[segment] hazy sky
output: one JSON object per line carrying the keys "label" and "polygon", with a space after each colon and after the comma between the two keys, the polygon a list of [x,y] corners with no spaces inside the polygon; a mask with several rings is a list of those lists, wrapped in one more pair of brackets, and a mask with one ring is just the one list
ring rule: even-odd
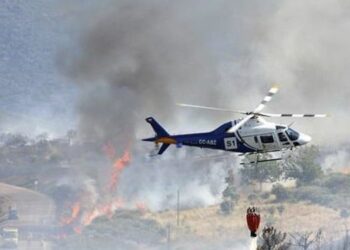
{"label": "hazy sky", "polygon": [[59,1],[46,0],[28,1],[0,1],[0,25],[1,29],[0,40],[0,74],[1,78],[0,111],[1,127],[6,131],[20,131],[33,135],[47,130],[56,133],[62,133],[74,124],[73,115],[76,92],[75,86],[66,79],[58,72],[55,59],[59,50],[71,43],[69,35],[69,20],[60,9],[54,7]]}
{"label": "hazy sky", "polygon": [[[48,130],[53,133],[63,133],[66,129],[77,126],[89,133],[111,128],[117,124],[119,128],[134,126],[133,131],[139,135],[150,132],[142,119],[150,114],[160,118],[171,131],[177,132],[209,129],[234,117],[227,114],[214,114],[210,112],[178,110],[173,104],[177,101],[229,107],[237,109],[252,109],[261,99],[272,83],[277,82],[281,87],[280,92],[265,111],[272,112],[322,112],[331,113],[332,118],[321,120],[297,120],[294,126],[312,136],[315,142],[346,142],[350,90],[348,86],[350,53],[348,46],[350,39],[348,32],[350,25],[349,4],[345,1],[324,0],[247,1],[240,0],[198,1],[101,1],[61,1],[57,0],[17,1],[8,0],[0,2],[0,40],[1,112],[2,128],[33,134]],[[106,121],[87,127],[95,119]],[[291,120],[283,119],[288,124]]]}

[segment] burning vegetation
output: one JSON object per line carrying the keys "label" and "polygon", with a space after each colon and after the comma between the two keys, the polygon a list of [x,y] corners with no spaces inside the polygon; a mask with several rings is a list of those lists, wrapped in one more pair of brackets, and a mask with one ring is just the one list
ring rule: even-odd
{"label": "burning vegetation", "polygon": [[[116,159],[116,153],[115,149],[112,144],[109,143],[103,146],[103,151],[109,159],[113,162],[111,170],[110,177],[108,184],[107,192],[100,193],[98,199],[95,204],[84,204],[84,195],[90,195],[86,192],[82,193],[78,199],[71,206],[71,213],[68,215],[63,215],[62,222],[62,226],[72,226],[76,233],[81,233],[82,229],[83,228],[90,225],[96,218],[102,217],[111,218],[118,209],[123,208],[124,203],[121,195],[118,195],[117,189],[120,176],[125,168],[130,164],[131,158],[129,150],[126,150],[122,156]],[[146,206],[142,203],[139,202],[134,205],[143,212]]]}

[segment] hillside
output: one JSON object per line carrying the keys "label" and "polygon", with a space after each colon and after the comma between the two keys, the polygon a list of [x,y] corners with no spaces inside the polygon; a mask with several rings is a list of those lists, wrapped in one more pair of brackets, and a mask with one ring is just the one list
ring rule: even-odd
{"label": "hillside", "polygon": [[[262,203],[258,205],[261,211],[262,223],[260,229],[265,225],[272,225],[282,231],[290,233],[299,232],[314,232],[320,229],[324,231],[324,236],[329,239],[335,239],[340,236],[339,232],[344,230],[343,224],[345,220],[340,217],[340,212],[336,210],[312,204],[302,203],[294,203],[296,204],[286,203],[283,204],[279,203]],[[173,239],[180,239],[190,235],[215,240],[235,237],[238,240],[249,240],[249,232],[247,227],[245,218],[246,214],[246,209],[252,204],[246,199],[242,199],[236,207],[232,215],[225,216],[219,214],[219,206],[213,206],[205,208],[199,208],[180,211],[180,227],[174,230]],[[148,218],[153,219],[164,226],[171,224],[176,228],[176,211],[167,211],[159,213],[150,213],[145,216]],[[284,210],[281,214],[278,210],[280,206],[284,206]],[[329,225],[335,225],[330,227]]]}

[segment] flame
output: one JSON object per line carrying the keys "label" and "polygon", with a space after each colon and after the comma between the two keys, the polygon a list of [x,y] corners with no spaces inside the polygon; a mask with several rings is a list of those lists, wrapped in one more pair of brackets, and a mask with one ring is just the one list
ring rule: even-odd
{"label": "flame", "polygon": [[82,231],[81,227],[77,226],[78,227],[74,227],[73,229],[75,233],[80,234],[82,233]]}
{"label": "flame", "polygon": [[72,206],[71,209],[71,213],[70,217],[66,218],[63,219],[62,222],[64,225],[68,225],[73,223],[77,218],[80,212],[81,208],[80,204],[79,202],[75,202]]}
{"label": "flame", "polygon": [[109,189],[110,191],[114,191],[115,190],[118,183],[119,179],[121,173],[131,160],[131,158],[130,154],[128,150],[126,150],[121,158],[118,159],[114,162],[112,172],[110,181],[109,185]]}
{"label": "flame", "polygon": [[72,210],[72,218],[75,219],[78,215],[80,211],[80,204],[81,203],[77,202],[73,205]]}
{"label": "flame", "polygon": [[[115,212],[115,211],[123,206],[123,200],[120,198],[113,197],[113,194],[108,197],[102,197],[97,204],[90,206],[82,205],[80,204],[85,204],[83,197],[87,194],[83,193],[81,199],[75,202],[71,207],[71,212],[70,216],[62,219],[63,225],[69,225],[72,230],[77,234],[81,234],[84,227],[90,225],[95,219],[99,217],[106,216],[111,219]],[[120,158],[116,159],[116,151],[114,147],[111,143],[108,143],[103,146],[102,151],[114,162],[113,164],[111,176],[108,185],[108,190],[111,192],[116,190],[121,173],[130,162],[131,158],[129,150],[125,150],[124,154]],[[146,211],[146,207],[144,203],[139,203],[135,206],[141,211]]]}
{"label": "flame", "polygon": [[89,225],[97,218],[103,216],[108,216],[110,219],[114,213],[117,209],[121,208],[123,204],[123,201],[119,198],[115,200],[106,204],[101,204],[93,209],[93,210],[85,214],[83,218],[82,219],[82,223],[84,226],[88,226]]}

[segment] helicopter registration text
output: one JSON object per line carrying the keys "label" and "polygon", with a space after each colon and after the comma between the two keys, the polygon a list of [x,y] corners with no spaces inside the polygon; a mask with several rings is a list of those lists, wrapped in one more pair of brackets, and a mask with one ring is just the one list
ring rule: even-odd
{"label": "helicopter registration text", "polygon": [[212,140],[200,139],[198,142],[199,144],[204,145],[217,145],[217,141],[216,140]]}
{"label": "helicopter registration text", "polygon": [[234,137],[227,137],[229,138],[225,138],[224,141],[225,148],[226,150],[237,149],[237,139]]}

